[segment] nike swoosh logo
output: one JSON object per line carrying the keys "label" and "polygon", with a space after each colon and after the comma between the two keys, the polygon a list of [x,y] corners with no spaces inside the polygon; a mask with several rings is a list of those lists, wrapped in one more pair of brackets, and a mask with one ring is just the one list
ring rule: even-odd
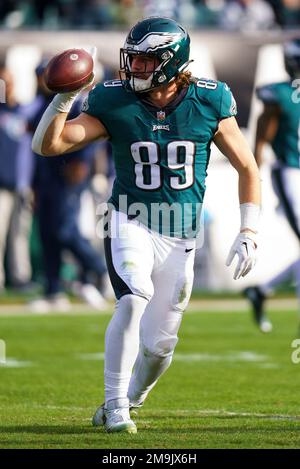
{"label": "nike swoosh logo", "polygon": [[242,244],[245,246],[247,254],[248,256],[248,248],[247,243],[243,242]]}
{"label": "nike swoosh logo", "polygon": [[193,250],[195,248],[190,248],[192,249],[185,249],[186,254],[187,253]]}

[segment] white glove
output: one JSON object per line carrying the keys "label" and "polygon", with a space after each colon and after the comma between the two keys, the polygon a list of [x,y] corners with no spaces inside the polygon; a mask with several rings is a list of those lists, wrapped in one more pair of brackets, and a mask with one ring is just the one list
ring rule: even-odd
{"label": "white glove", "polygon": [[76,46],[80,49],[83,49],[89,53],[92,57],[94,62],[94,64],[97,58],[97,47],[95,46],[85,46],[79,45],[81,46]]}
{"label": "white glove", "polygon": [[232,246],[226,261],[226,265],[230,266],[235,256],[238,255],[238,263],[234,273],[234,278],[235,280],[245,276],[254,266],[256,262],[256,234],[248,232],[246,233],[239,233],[234,242]]}

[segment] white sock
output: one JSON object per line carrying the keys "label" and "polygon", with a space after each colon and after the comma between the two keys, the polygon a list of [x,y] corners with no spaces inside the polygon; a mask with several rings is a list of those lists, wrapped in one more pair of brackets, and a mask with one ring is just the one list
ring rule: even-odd
{"label": "white sock", "polygon": [[157,382],[159,377],[165,372],[172,362],[172,353],[164,357],[162,356],[155,355],[148,351],[141,345],[137,359],[134,366],[134,370],[129,385],[128,396],[130,403],[140,404],[145,400],[148,394]]}
{"label": "white sock", "polygon": [[142,315],[148,303],[147,299],[134,295],[124,295],[121,299],[116,302],[115,312],[110,322],[106,331],[105,342],[105,369],[104,373],[105,379],[105,403],[113,399],[126,398],[132,369],[138,353],[139,343],[139,326]]}

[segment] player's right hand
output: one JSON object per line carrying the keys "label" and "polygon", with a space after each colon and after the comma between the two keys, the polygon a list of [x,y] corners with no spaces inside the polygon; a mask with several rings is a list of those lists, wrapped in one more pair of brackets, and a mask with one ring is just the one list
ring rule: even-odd
{"label": "player's right hand", "polygon": [[238,279],[247,275],[254,266],[256,262],[256,251],[257,247],[256,240],[256,235],[251,232],[244,232],[238,234],[232,246],[226,261],[226,265],[230,266],[233,260],[236,255],[238,256],[238,262],[234,274],[234,280]]}

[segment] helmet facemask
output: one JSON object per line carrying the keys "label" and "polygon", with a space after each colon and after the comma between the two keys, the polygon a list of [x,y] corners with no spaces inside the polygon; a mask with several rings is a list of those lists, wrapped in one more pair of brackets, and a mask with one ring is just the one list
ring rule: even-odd
{"label": "helmet facemask", "polygon": [[[146,92],[169,82],[163,70],[173,56],[173,51],[164,51],[159,58],[159,54],[146,53],[143,51],[137,51],[126,48],[122,48],[120,51],[120,73],[121,79],[125,76],[132,90],[136,92]],[[157,60],[158,65],[152,70],[133,72],[131,67],[132,59],[136,55],[147,56]],[[144,74],[145,78],[140,77]]]}

